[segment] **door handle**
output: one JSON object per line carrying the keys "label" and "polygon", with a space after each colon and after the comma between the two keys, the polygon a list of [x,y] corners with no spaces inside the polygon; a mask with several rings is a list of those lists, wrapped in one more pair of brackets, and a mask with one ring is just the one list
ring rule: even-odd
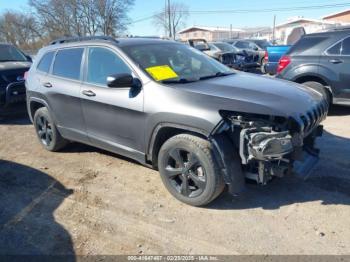
{"label": "door handle", "polygon": [[92,91],[90,90],[84,90],[83,89],[82,94],[89,97],[93,97],[97,95]]}
{"label": "door handle", "polygon": [[43,86],[47,88],[51,88],[52,86],[52,84],[48,82],[46,83],[44,83]]}
{"label": "door handle", "polygon": [[339,59],[332,59],[328,61],[331,63],[336,64],[344,63],[343,62],[343,61]]}

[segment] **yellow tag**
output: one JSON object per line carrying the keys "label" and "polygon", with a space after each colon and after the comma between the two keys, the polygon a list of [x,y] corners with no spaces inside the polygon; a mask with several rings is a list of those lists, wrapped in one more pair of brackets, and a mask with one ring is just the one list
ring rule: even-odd
{"label": "yellow tag", "polygon": [[177,78],[178,76],[174,70],[169,66],[167,65],[162,65],[164,66],[160,66],[150,67],[145,70],[157,81],[160,81],[173,78]]}

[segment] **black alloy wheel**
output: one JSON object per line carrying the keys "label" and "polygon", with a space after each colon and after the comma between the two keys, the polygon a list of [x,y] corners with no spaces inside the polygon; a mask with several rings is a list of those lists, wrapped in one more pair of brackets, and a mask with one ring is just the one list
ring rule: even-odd
{"label": "black alloy wheel", "polygon": [[52,125],[45,116],[41,116],[36,119],[37,132],[40,139],[43,144],[48,147],[51,145],[53,138],[53,134]]}
{"label": "black alloy wheel", "polygon": [[158,155],[158,167],[163,183],[169,192],[177,199],[187,204],[194,206],[204,206],[211,202],[221,194],[224,189],[225,185],[221,171],[215,159],[212,144],[206,139],[190,134],[180,134],[168,139],[162,146]]}
{"label": "black alloy wheel", "polygon": [[164,171],[165,174],[170,183],[174,188],[177,192],[186,197],[196,197],[200,195],[204,190],[206,186],[206,174],[204,169],[197,157],[193,152],[189,152],[184,149],[176,148],[169,151],[166,157],[167,165]]}

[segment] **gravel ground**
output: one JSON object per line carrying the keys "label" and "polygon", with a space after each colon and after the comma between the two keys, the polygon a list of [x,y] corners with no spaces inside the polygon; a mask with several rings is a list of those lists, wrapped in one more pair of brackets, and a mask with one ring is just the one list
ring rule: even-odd
{"label": "gravel ground", "polygon": [[73,254],[80,255],[101,254],[105,255],[114,254],[350,254],[350,229],[349,225],[350,209],[350,108],[333,108],[328,119],[324,122],[326,135],[317,142],[322,151],[320,161],[306,181],[300,178],[292,177],[277,179],[265,187],[249,184],[246,196],[235,200],[226,193],[206,208],[194,208],[178,202],[168,194],[162,184],[158,173],[122,157],[94,148],[74,143],[61,153],[47,153],[37,141],[33,128],[26,118],[0,120],[0,254]]}

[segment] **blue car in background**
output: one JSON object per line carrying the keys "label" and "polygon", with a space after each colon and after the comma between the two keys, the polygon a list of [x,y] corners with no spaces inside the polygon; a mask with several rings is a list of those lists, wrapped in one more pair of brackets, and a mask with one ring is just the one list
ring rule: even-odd
{"label": "blue car in background", "polygon": [[283,56],[283,55],[287,53],[291,47],[291,45],[279,45],[277,46],[271,46],[267,47],[267,49],[265,53],[264,64],[265,62],[265,71],[267,74],[274,75],[277,73],[278,65],[279,65],[279,61]]}

